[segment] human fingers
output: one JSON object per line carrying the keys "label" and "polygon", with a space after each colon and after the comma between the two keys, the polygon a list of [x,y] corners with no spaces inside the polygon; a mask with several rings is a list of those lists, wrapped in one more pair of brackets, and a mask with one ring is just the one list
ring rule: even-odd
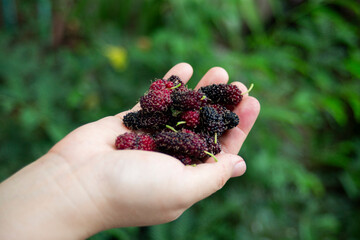
{"label": "human fingers", "polygon": [[190,166],[186,166],[183,179],[183,187],[180,191],[184,191],[184,197],[183,201],[191,206],[193,204],[207,197],[223,187],[230,177],[234,177],[243,175],[246,170],[246,165],[244,161],[239,155],[225,153],[221,153],[217,155],[218,161],[212,163],[200,164],[194,167]]}
{"label": "human fingers", "polygon": [[228,82],[229,78],[229,76],[225,69],[224,69],[220,67],[213,67],[204,75],[195,88],[195,89],[199,89],[201,87],[213,84],[223,84]]}
{"label": "human fingers", "polygon": [[[251,96],[248,96],[248,93],[245,93],[242,101],[237,105],[233,111],[239,116],[239,122],[238,126],[234,128],[227,131],[222,137],[221,141],[223,150],[229,153],[236,154],[238,153],[241,147],[250,131],[256,120],[259,114],[260,110],[260,104],[257,99]],[[247,92],[245,85],[239,82],[235,82],[231,83],[239,87],[242,92]]]}
{"label": "human fingers", "polygon": [[190,64],[186,63],[179,63],[173,67],[165,74],[164,79],[166,79],[172,76],[172,75],[176,75],[185,83],[187,83],[191,77],[193,73],[193,70]]}

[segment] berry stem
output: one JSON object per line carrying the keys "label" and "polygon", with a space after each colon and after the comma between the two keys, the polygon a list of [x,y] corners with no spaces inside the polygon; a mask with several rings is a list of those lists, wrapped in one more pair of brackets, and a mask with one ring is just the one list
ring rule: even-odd
{"label": "berry stem", "polygon": [[182,124],[186,124],[186,121],[180,121],[175,125],[177,126]]}
{"label": "berry stem", "polygon": [[218,160],[215,156],[215,155],[207,151],[205,151],[203,152],[214,158],[215,162],[218,162]]}
{"label": "berry stem", "polygon": [[177,130],[172,127],[168,125],[165,126],[175,132],[177,132]]}
{"label": "berry stem", "polygon": [[216,145],[217,143],[217,133],[215,133],[214,142]]}
{"label": "berry stem", "polygon": [[206,99],[206,95],[205,95],[199,100],[203,100]]}
{"label": "berry stem", "polygon": [[169,89],[175,89],[181,86],[181,83],[180,83],[176,86],[174,86]]}
{"label": "berry stem", "polygon": [[254,85],[253,83],[252,83],[247,91],[243,93],[240,94],[243,95],[244,95],[248,93],[253,89]]}
{"label": "berry stem", "polygon": [[183,113],[181,111],[177,110],[171,109],[172,115],[173,117],[177,117],[180,113]]}

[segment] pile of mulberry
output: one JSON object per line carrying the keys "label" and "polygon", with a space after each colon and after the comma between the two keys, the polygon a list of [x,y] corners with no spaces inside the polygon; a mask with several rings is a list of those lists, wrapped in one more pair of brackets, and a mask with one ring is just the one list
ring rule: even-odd
{"label": "pile of mulberry", "polygon": [[140,100],[141,110],[127,113],[123,118],[123,123],[131,132],[125,133],[118,136],[115,141],[115,149],[126,149],[156,151],[170,155],[177,159],[185,165],[195,164],[203,162],[210,156],[217,161],[215,155],[221,152],[221,146],[220,141],[221,137],[226,131],[235,127],[239,124],[239,118],[236,113],[231,111],[234,107],[242,101],[243,94],[236,85],[219,84],[215,84],[203,87],[197,91],[188,88],[178,76],[173,75],[167,79],[158,79],[150,84],[149,90]]}

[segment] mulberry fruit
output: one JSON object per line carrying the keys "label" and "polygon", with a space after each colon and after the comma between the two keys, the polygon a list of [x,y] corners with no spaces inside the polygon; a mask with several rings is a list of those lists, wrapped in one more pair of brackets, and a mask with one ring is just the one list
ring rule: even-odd
{"label": "mulberry fruit", "polygon": [[200,131],[209,135],[215,135],[215,133],[219,136],[221,136],[226,129],[224,120],[221,114],[218,114],[216,110],[213,108],[208,106],[204,106],[200,111]]}
{"label": "mulberry fruit", "polygon": [[176,91],[172,92],[171,97],[173,104],[172,102],[172,107],[176,110],[183,110],[181,111],[190,110],[197,110],[201,107],[203,106],[207,103],[207,99],[205,97],[204,99],[204,94],[193,90],[189,90],[185,91]]}
{"label": "mulberry fruit", "polygon": [[154,112],[158,111],[161,112],[166,111],[171,104],[172,102],[171,95],[171,91],[167,89],[161,89],[163,90],[159,90],[149,91],[145,96],[141,97],[140,102],[140,104],[143,110],[149,112]]}
{"label": "mulberry fruit", "polygon": [[115,145],[117,149],[130,149],[141,150],[152,151],[156,150],[155,145],[156,147],[155,142],[153,138],[149,135],[145,134],[129,133],[125,133],[121,135],[120,135],[116,138]]}
{"label": "mulberry fruit", "polygon": [[218,103],[226,105],[226,104],[231,105],[236,105],[241,102],[241,101],[243,97],[241,90],[235,85],[219,84],[212,84],[214,85],[204,86],[206,87],[201,87],[199,91],[203,93],[214,103]]}
{"label": "mulberry fruit", "polygon": [[226,129],[231,129],[235,127],[239,124],[239,118],[236,113],[229,111],[225,113],[223,119],[224,117],[224,121],[225,123]]}
{"label": "mulberry fruit", "polygon": [[141,116],[140,111],[136,112],[131,112],[127,114],[123,117],[123,122],[126,127],[132,130],[137,130],[141,128]]}
{"label": "mulberry fruit", "polygon": [[175,83],[171,82],[161,79],[159,79],[157,80],[151,84],[149,90],[152,91],[157,90],[170,89],[175,85],[173,84]]}
{"label": "mulberry fruit", "polygon": [[200,112],[198,111],[186,111],[181,114],[180,119],[183,121],[185,121],[185,125],[190,128],[195,128],[199,125],[200,121]]}
{"label": "mulberry fruit", "polygon": [[185,132],[171,132],[165,131],[160,133],[155,136],[155,141],[156,145],[160,152],[161,152],[173,155],[177,155],[181,154],[192,158],[199,159],[206,157],[207,144],[206,141],[197,134],[189,131]]}
{"label": "mulberry fruit", "polygon": [[207,106],[214,108],[218,114],[224,115],[225,113],[229,111],[226,107],[220,104],[211,104]]}
{"label": "mulberry fruit", "polygon": [[220,113],[223,117],[226,129],[230,129],[236,127],[239,123],[239,118],[236,113],[230,111],[230,110],[223,106],[219,104],[213,104],[209,106],[213,108],[214,108],[219,115]]}
{"label": "mulberry fruit", "polygon": [[158,129],[165,126],[168,122],[170,118],[170,115],[166,112],[152,112],[148,113],[143,111],[144,110],[140,110],[136,112],[131,112],[124,116],[123,121],[124,125],[130,129],[132,130],[147,129]]}
{"label": "mulberry fruit", "polygon": [[211,136],[204,134],[200,134],[201,137],[206,140],[207,146],[207,151],[215,155],[221,152],[221,146],[219,140],[218,142],[217,136]]}
{"label": "mulberry fruit", "polygon": [[178,76],[174,75],[173,75],[167,79],[168,82],[172,82],[174,86],[175,87],[177,87],[173,90],[178,91],[184,91],[188,90],[188,89],[183,82]]}
{"label": "mulberry fruit", "polygon": [[194,163],[193,159],[192,159],[188,156],[183,155],[179,154],[178,156],[177,154],[173,156],[178,159],[185,165],[192,165]]}

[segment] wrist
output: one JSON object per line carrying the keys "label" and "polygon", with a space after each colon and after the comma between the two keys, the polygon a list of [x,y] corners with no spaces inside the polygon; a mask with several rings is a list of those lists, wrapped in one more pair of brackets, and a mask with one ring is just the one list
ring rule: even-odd
{"label": "wrist", "polygon": [[[102,229],[101,222],[102,214],[92,199],[83,182],[81,181],[86,173],[82,168],[76,169],[72,166],[64,159],[58,155],[53,153],[48,153],[36,161],[22,169],[4,182],[0,184],[0,239],[83,239]],[[94,178],[89,177],[89,181]]]}

